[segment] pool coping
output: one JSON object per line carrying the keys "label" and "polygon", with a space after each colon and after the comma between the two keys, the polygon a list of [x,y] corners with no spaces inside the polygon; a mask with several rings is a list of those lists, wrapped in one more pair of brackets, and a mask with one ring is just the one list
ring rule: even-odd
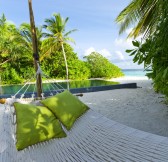
{"label": "pool coping", "polygon": [[[74,88],[70,89],[70,91],[72,94],[83,93],[95,92],[102,91],[112,90],[117,89],[132,88],[138,88],[137,85],[137,83],[126,83],[122,84],[110,85],[101,86],[97,86],[82,88]],[[27,92],[26,94],[25,92],[24,98],[30,98],[32,97],[32,93],[31,92]],[[0,98],[11,98],[12,95],[10,94],[3,94],[5,95],[0,95]],[[44,96],[50,96],[51,94],[51,92],[44,92]],[[52,91],[53,94],[55,94],[59,91],[63,91],[63,89],[59,89],[61,90]],[[18,94],[17,93],[16,98],[20,98],[22,94]],[[37,93],[35,93],[35,96],[37,96]]]}
{"label": "pool coping", "polygon": [[136,83],[126,83],[124,84],[109,85],[103,86],[96,86],[84,88],[78,88],[70,89],[70,92],[74,94],[77,93],[85,93],[92,92],[103,91],[117,89],[132,88],[138,88]]}

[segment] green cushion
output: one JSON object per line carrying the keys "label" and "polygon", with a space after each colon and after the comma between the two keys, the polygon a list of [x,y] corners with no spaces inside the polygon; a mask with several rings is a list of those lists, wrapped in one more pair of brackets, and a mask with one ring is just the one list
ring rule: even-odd
{"label": "green cushion", "polygon": [[69,91],[65,90],[65,91],[49,98],[42,100],[41,103],[43,104],[51,110],[62,123],[69,131],[72,127],[77,118],[78,118],[85,112],[89,109],[88,106],[87,106],[79,100],[76,96],[72,95]]}
{"label": "green cushion", "polygon": [[19,150],[21,150],[31,145],[57,137],[59,138],[64,137],[66,137],[66,135],[62,128],[60,123],[58,119],[56,119],[55,115],[47,108],[45,107],[32,105],[30,104],[23,104],[15,102],[14,105],[16,113],[16,121],[17,125],[16,132],[16,137],[17,141],[16,144],[16,148]]}

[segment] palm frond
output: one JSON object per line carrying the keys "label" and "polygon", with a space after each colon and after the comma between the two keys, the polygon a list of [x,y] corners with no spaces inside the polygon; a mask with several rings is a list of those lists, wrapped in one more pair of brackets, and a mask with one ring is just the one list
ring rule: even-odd
{"label": "palm frond", "polygon": [[124,32],[128,27],[134,23],[135,24],[136,24],[134,28],[128,36],[128,37],[132,37],[136,38],[138,35],[142,34],[146,37],[156,29],[156,24],[157,26],[158,21],[157,17],[160,16],[161,11],[159,6],[159,2],[161,1],[155,0],[132,0],[132,2],[122,11],[120,13],[116,19],[116,22],[120,24],[120,28],[119,32],[120,34]]}
{"label": "palm frond", "polygon": [[50,37],[44,40],[43,41],[41,51],[40,61],[42,61],[45,57],[49,57],[51,53],[55,51],[57,44],[54,38]]}
{"label": "palm frond", "polygon": [[79,30],[75,29],[72,29],[74,30],[71,30],[64,34],[64,37],[66,37],[70,35],[72,33]]}

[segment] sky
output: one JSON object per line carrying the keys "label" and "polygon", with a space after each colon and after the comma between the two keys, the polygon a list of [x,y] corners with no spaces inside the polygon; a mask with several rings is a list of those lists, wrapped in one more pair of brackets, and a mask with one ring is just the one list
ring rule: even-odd
{"label": "sky", "polygon": [[[127,49],[133,49],[132,40],[127,40],[127,35],[131,28],[127,29],[126,32],[119,36],[119,25],[115,21],[118,14],[129,4],[131,0],[86,0],[82,1],[72,0],[63,1],[59,0],[49,0],[45,1],[39,0],[32,0],[33,5],[34,17],[36,26],[40,26],[44,24],[44,19],[52,17],[53,13],[59,13],[64,18],[69,17],[69,19],[66,27],[66,31],[76,29],[78,30],[69,36],[75,40],[75,44],[71,44],[74,50],[77,54],[80,59],[94,51],[99,53],[108,59],[113,63],[123,69],[139,69],[143,68],[143,65],[138,65],[132,61],[132,57],[128,55],[125,51]],[[29,23],[29,19],[28,0],[0,0],[0,17],[4,13],[8,21],[12,22],[17,26],[24,22]]]}

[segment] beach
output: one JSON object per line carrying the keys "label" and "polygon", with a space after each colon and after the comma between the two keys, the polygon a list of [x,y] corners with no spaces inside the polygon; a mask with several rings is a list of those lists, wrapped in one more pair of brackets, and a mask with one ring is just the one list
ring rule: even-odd
{"label": "beach", "polygon": [[145,77],[131,77],[126,76],[121,78],[111,79],[113,81],[117,81],[121,83],[136,83],[139,88],[133,89],[119,89],[104,91],[84,93],[83,97],[80,97],[80,100],[87,104],[91,108],[102,114],[108,118],[133,128],[159,135],[168,137],[168,106],[164,102],[165,100],[163,95],[157,93],[153,91],[152,81]]}

